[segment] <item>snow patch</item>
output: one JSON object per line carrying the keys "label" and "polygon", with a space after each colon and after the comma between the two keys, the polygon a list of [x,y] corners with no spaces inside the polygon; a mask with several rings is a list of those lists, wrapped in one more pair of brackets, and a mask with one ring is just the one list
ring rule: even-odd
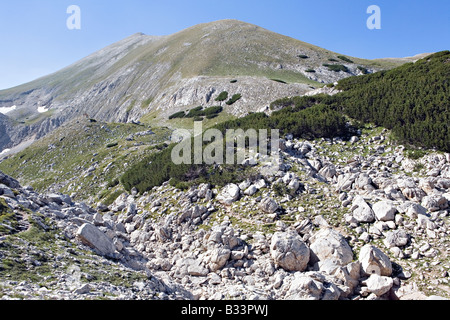
{"label": "snow patch", "polygon": [[10,151],[12,150],[10,149],[4,149],[4,150],[0,152],[0,156],[9,152]]}
{"label": "snow patch", "polygon": [[11,107],[0,107],[0,113],[5,114],[6,114],[16,109],[18,107],[15,105]]}
{"label": "snow patch", "polygon": [[43,107],[38,107],[38,110],[36,110],[40,113],[45,113],[49,111],[47,107],[46,109],[46,106],[41,106]]}

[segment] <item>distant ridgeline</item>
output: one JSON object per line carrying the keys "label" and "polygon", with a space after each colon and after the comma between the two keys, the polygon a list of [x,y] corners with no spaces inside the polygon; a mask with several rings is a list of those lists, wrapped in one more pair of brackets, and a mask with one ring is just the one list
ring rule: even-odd
{"label": "distant ridgeline", "polygon": [[[362,76],[348,78],[340,81],[337,88],[344,91],[334,96],[323,95],[285,98],[273,102],[270,108],[282,110],[273,112],[271,116],[261,113],[251,114],[245,117],[220,123],[213,127],[223,132],[228,129],[279,129],[282,135],[290,133],[295,137],[307,139],[341,137],[347,138],[354,134],[355,128],[349,124],[348,117],[364,123],[372,123],[392,130],[394,137],[403,143],[450,152],[450,137],[449,133],[450,113],[450,51],[444,51],[432,55],[414,63],[409,63],[395,69]],[[149,156],[129,169],[121,178],[121,182],[128,191],[135,187],[142,193],[169,180],[175,185],[187,187],[194,182],[224,183],[242,180],[244,176],[252,173],[242,166],[222,167],[219,171],[207,165],[176,165],[169,159],[174,145],[170,145],[167,149]]]}

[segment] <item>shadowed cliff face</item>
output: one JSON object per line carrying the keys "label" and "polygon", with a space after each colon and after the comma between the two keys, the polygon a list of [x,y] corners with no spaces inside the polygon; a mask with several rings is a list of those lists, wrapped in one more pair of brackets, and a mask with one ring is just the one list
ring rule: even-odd
{"label": "shadowed cliff face", "polygon": [[7,116],[0,113],[0,154],[4,150],[12,147],[32,136],[32,133],[34,129],[30,126],[26,126],[21,124],[16,123]]}
{"label": "shadowed cliff face", "polygon": [[9,134],[8,135],[9,120],[7,117],[2,114],[0,114],[0,152],[3,148],[4,150],[3,146],[7,146],[11,141]]}
{"label": "shadowed cliff face", "polygon": [[0,114],[0,152],[5,149],[14,147],[25,141],[33,141],[42,137],[57,128],[70,117],[49,117],[28,125],[23,123],[20,123],[11,119],[5,115]]}
{"label": "shadowed cliff face", "polygon": [[106,121],[125,122],[138,119],[150,112],[155,112],[157,118],[163,119],[174,110],[186,109],[199,105],[214,105],[215,94],[229,89],[230,93],[239,93],[244,97],[227,111],[236,115],[263,110],[274,100],[280,97],[303,94],[320,85],[361,73],[357,66],[363,66],[370,72],[394,66],[396,62],[380,62],[351,58],[352,63],[341,61],[332,63],[345,65],[348,72],[334,72],[322,64],[331,64],[330,59],[339,59],[337,54],[294,39],[271,32],[257,26],[233,20],[224,20],[195,26],[169,36],[149,36],[139,33],[109,46],[55,73],[26,84],[0,92],[0,108],[17,107],[6,115],[20,124],[7,127],[2,123],[2,132],[7,132],[0,141],[0,148],[19,143],[30,135],[43,136],[65,122],[82,115]]}

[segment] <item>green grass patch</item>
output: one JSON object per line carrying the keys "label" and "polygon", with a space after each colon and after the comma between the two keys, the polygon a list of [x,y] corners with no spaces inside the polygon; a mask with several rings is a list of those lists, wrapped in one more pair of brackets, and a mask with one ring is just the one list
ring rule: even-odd
{"label": "green grass patch", "polygon": [[404,153],[406,157],[413,160],[417,160],[421,158],[427,154],[427,151],[422,149],[415,148],[411,146],[406,147],[406,148]]}
{"label": "green grass patch", "polygon": [[101,201],[104,205],[108,206],[112,204],[124,191],[119,189],[111,192],[107,192],[106,195],[105,193],[101,199]]}
{"label": "green grass patch", "polygon": [[[222,91],[224,92],[221,92],[215,100],[215,101],[220,102],[222,102],[228,99],[228,95],[229,95],[227,91]],[[234,81],[233,79],[232,81]]]}
{"label": "green grass patch", "polygon": [[242,98],[242,95],[240,94],[234,94],[231,99],[230,99],[225,103],[228,105],[232,105]]}
{"label": "green grass patch", "polygon": [[[52,185],[58,184],[58,191],[67,194],[76,193],[75,199],[82,201],[94,197],[94,202],[108,184],[120,177],[127,168],[147,155],[155,152],[154,146],[160,145],[169,139],[171,132],[169,128],[151,128],[155,134],[142,136],[135,135],[133,141],[126,141],[127,137],[133,134],[149,130],[150,128],[129,124],[99,123],[90,123],[86,120],[79,120],[68,123],[26,149],[0,163],[0,170],[11,176],[18,178],[25,185],[29,185],[39,192],[47,192]],[[120,140],[119,146],[106,148],[107,145],[118,143]],[[92,166],[95,170],[87,171]]]}
{"label": "green grass patch", "polygon": [[182,118],[186,117],[186,113],[183,111],[179,111],[181,112],[177,112],[169,116],[169,120]]}
{"label": "green grass patch", "polygon": [[324,64],[322,65],[326,67],[331,71],[338,72],[342,71],[343,72],[349,72],[348,68],[347,67],[343,65],[333,64]]}
{"label": "green grass patch", "polygon": [[340,55],[339,57],[338,55],[338,58],[346,62],[350,63],[354,63],[352,60],[345,56]]}

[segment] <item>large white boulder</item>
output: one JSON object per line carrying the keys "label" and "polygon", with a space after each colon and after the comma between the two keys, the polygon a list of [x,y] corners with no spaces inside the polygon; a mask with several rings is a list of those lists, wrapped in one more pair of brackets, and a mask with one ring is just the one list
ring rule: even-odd
{"label": "large white boulder", "polygon": [[393,286],[393,279],[389,277],[377,275],[378,274],[372,274],[366,282],[368,290],[373,293],[377,296],[380,296],[388,292]]}
{"label": "large white boulder", "polygon": [[359,254],[359,260],[361,264],[361,267],[364,272],[369,275],[376,274],[382,276],[390,276],[392,273],[392,264],[388,256],[381,251],[381,250],[374,246],[368,244],[362,247]]}
{"label": "large white boulder", "polygon": [[382,201],[375,203],[372,207],[372,209],[378,221],[392,221],[395,219],[395,215],[397,211],[396,207],[389,201]]}
{"label": "large white boulder", "polygon": [[221,191],[217,197],[218,201],[225,205],[230,205],[234,202],[238,200],[240,195],[240,189],[238,185],[234,184],[227,184]]}
{"label": "large white boulder", "polygon": [[77,231],[76,236],[81,242],[95,250],[103,256],[112,258],[116,258],[116,248],[112,240],[108,237],[103,232],[93,225],[88,223],[84,223]]}
{"label": "large white boulder", "polygon": [[334,230],[329,228],[324,228],[326,229],[322,229],[313,235],[310,240],[311,245],[310,246],[311,253],[314,259],[320,261],[324,261],[328,259],[335,261],[339,265],[343,266],[349,264],[353,259],[353,252],[351,248],[345,239],[341,234]]}
{"label": "large white boulder", "polygon": [[279,206],[276,201],[271,198],[264,198],[259,204],[259,208],[264,212],[270,214],[274,213],[275,211],[279,209]]}
{"label": "large white boulder", "polygon": [[375,220],[375,215],[372,209],[367,203],[362,196],[356,196],[353,201],[352,204],[352,208],[353,216],[358,222],[369,223],[374,222]]}
{"label": "large white boulder", "polygon": [[275,263],[287,271],[304,271],[306,268],[310,258],[310,250],[297,232],[290,231],[286,232],[277,232],[272,236],[270,250],[271,256]]}

